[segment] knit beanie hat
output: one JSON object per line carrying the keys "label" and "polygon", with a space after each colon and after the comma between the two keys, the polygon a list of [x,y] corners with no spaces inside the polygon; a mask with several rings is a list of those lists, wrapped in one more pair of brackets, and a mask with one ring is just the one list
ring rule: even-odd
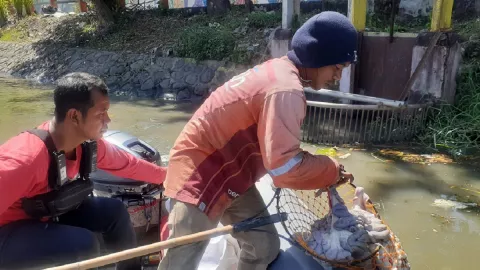
{"label": "knit beanie hat", "polygon": [[291,44],[292,50],[287,53],[289,59],[298,66],[309,68],[319,68],[325,66],[339,64],[347,62],[351,63],[356,62],[357,32],[353,25],[347,17],[337,12],[327,11],[318,14],[312,17],[300,27],[294,35]]}

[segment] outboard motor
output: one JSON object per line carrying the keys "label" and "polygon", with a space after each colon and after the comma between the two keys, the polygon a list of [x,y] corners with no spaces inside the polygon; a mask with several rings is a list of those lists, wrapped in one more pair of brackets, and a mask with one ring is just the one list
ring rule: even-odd
{"label": "outboard motor", "polygon": [[[115,176],[103,170],[97,169],[95,173],[90,174],[90,178],[94,184],[94,196],[117,198],[122,201],[125,205],[130,214],[132,223],[137,232],[142,231],[147,232],[152,225],[158,225],[159,223],[162,195],[163,188],[161,186],[131,179],[127,179]],[[143,141],[129,134],[119,131],[112,130],[104,133],[103,138],[110,143],[123,150],[139,158],[161,165],[160,155],[158,151]]]}

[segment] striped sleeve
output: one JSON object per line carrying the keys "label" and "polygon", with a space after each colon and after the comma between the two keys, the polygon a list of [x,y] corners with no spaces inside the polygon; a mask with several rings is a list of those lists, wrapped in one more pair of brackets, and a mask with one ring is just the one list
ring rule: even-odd
{"label": "striped sleeve", "polygon": [[301,124],[305,116],[306,107],[306,103],[302,96],[292,92],[277,92],[266,97],[264,105],[259,117],[258,134],[264,165],[273,179],[274,183],[277,187],[282,187],[296,189],[316,189],[326,187],[336,182],[339,176],[339,165],[337,161],[327,156],[319,155],[313,155],[300,149]]}

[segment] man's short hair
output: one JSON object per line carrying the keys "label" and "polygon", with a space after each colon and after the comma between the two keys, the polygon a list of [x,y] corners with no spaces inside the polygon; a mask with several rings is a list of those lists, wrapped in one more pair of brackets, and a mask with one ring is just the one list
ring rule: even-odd
{"label": "man's short hair", "polygon": [[68,111],[73,108],[81,112],[85,117],[89,109],[94,106],[91,93],[95,90],[104,95],[108,95],[109,89],[103,80],[97,76],[81,72],[74,72],[65,75],[58,79],[56,85],[54,92],[55,118],[59,122],[63,122]]}

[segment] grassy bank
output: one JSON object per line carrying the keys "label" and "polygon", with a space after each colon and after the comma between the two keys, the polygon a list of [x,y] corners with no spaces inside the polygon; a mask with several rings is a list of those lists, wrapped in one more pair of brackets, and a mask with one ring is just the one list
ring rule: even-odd
{"label": "grassy bank", "polygon": [[136,53],[151,53],[155,51],[157,55],[194,58],[198,60],[223,60],[241,64],[251,64],[261,61],[267,57],[268,38],[274,28],[281,24],[281,11],[262,11],[247,13],[243,9],[237,8],[223,16],[209,16],[204,13],[194,15],[182,12],[170,12],[159,10],[155,10],[132,12],[125,12],[117,15],[115,25],[106,32],[99,30],[97,20],[93,14],[69,15],[58,18],[38,16],[32,16],[22,20],[14,26],[0,30],[0,40],[4,41],[21,42],[52,43],[103,50],[116,51],[126,51]]}
{"label": "grassy bank", "polygon": [[425,134],[419,135],[419,140],[426,145],[434,149],[441,151],[446,151],[456,156],[477,154],[480,150],[480,61],[477,59],[468,60],[463,66],[458,81],[457,91],[454,105],[444,104],[440,104],[435,107],[430,116]]}
{"label": "grassy bank", "polygon": [[[37,15],[27,17],[12,26],[0,29],[0,41],[25,42],[32,42],[42,44],[60,44],[69,46],[114,51],[126,51],[136,53],[151,53],[155,51],[157,55],[185,57],[201,60],[223,60],[241,64],[253,65],[264,60],[269,57],[268,40],[273,30],[281,25],[281,9],[265,10],[259,10],[248,13],[240,6],[234,6],[230,12],[222,16],[212,16],[201,12],[196,14],[186,11],[158,9],[154,10],[117,13],[115,19],[115,24],[106,32],[100,29],[95,14],[69,15],[57,18]],[[406,23],[395,22],[395,31],[418,31],[425,28],[425,19],[419,19]],[[369,16],[367,22],[367,31],[388,31],[388,23],[383,22],[378,16]],[[294,30],[315,14],[322,11],[317,9],[301,14],[293,26]]]}
{"label": "grassy bank", "polygon": [[476,155],[475,154],[480,153],[480,19],[476,18],[454,23],[454,30],[461,34],[465,40],[463,61],[457,81],[457,87],[454,105],[444,104],[439,104],[432,112],[430,116],[426,132],[418,138],[425,145],[433,149],[440,151],[445,151],[457,157]]}
{"label": "grassy bank", "polygon": [[[98,22],[94,14],[68,15],[57,18],[45,16],[30,16],[21,20],[14,25],[0,29],[0,41],[23,42],[31,42],[39,44],[60,44],[70,46],[112,51],[123,51],[135,53],[151,53],[155,51],[157,55],[193,58],[199,60],[222,60],[240,64],[252,65],[261,62],[269,57],[268,40],[273,30],[281,25],[281,9],[268,10],[260,10],[247,13],[243,7],[234,6],[226,15],[218,16],[212,16],[201,12],[194,14],[184,11],[162,10],[164,9],[116,13],[115,25],[106,32],[98,28]],[[321,10],[313,10],[300,16],[293,27],[297,28],[313,15]]]}

